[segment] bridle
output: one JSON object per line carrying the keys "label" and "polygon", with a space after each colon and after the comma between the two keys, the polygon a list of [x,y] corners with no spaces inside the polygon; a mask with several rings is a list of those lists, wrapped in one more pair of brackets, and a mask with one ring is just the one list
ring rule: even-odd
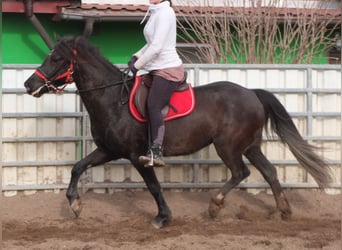
{"label": "bridle", "polygon": [[[36,75],[43,80],[44,80],[45,83],[43,87],[45,87],[50,91],[57,94],[62,93],[67,85],[72,83],[74,81],[73,77],[74,69],[73,60],[71,60],[68,69],[64,72],[54,77],[47,77],[47,75],[43,72],[41,68],[37,68],[34,73]],[[53,83],[61,79],[65,79],[64,83],[61,87],[57,87],[53,85]],[[73,53],[75,57],[77,53],[77,52],[74,48]]]}
{"label": "bridle", "polygon": [[[39,92],[41,88],[47,87],[48,91],[52,91],[53,93],[58,94],[62,93],[68,84],[74,83],[73,75],[74,71],[74,64],[75,60],[70,60],[70,65],[66,71],[54,77],[47,78],[47,74],[45,74],[41,68],[37,68],[34,73],[37,76],[44,81],[44,85],[40,87],[37,91]],[[86,89],[78,89],[77,93],[87,92],[106,88],[114,86],[122,85],[121,94],[121,103],[126,104],[129,100],[123,100],[123,91],[130,92],[127,81],[133,78],[128,75],[129,71],[129,68],[126,68],[122,73],[122,80],[115,82],[98,86],[92,88]],[[61,79],[65,79],[63,85],[57,88],[53,83]],[[77,49],[74,49],[73,52],[75,58],[77,54]]]}

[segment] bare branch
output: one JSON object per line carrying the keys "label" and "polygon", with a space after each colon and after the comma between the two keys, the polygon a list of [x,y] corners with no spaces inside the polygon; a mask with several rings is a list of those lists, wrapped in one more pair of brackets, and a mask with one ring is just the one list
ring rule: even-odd
{"label": "bare branch", "polygon": [[334,42],[334,35],[340,28],[336,15],[331,15],[326,1],[317,1],[305,0],[301,1],[302,5],[296,8],[285,8],[276,0],[268,0],[242,1],[242,6],[236,6],[236,1],[232,0],[221,1],[224,5],[220,7],[214,6],[210,0],[192,0],[188,6],[178,12],[181,17],[178,21],[180,39],[190,43],[197,47],[198,56],[205,61],[211,63],[227,63],[231,62],[240,63],[311,63],[316,61],[325,54]]}

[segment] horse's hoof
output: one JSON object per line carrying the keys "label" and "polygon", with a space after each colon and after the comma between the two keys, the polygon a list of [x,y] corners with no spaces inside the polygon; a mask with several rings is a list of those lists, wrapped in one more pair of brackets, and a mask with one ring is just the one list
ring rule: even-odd
{"label": "horse's hoof", "polygon": [[216,218],[221,209],[223,208],[224,204],[224,200],[222,199],[223,200],[219,200],[215,197],[212,197],[209,205],[208,211],[211,218]]}
{"label": "horse's hoof", "polygon": [[151,223],[152,224],[154,228],[159,229],[160,229],[170,224],[171,220],[171,216],[161,217],[158,216],[154,218]]}
{"label": "horse's hoof", "polygon": [[281,214],[281,219],[286,221],[291,219],[292,214],[291,210],[289,211],[282,211]]}
{"label": "horse's hoof", "polygon": [[292,212],[291,208],[286,198],[284,193],[281,193],[280,196],[278,207],[278,208],[281,213],[281,219],[284,220],[289,220],[291,218]]}
{"label": "horse's hoof", "polygon": [[83,207],[82,204],[81,199],[75,199],[70,206],[72,210],[76,217],[77,218],[78,218],[81,212]]}

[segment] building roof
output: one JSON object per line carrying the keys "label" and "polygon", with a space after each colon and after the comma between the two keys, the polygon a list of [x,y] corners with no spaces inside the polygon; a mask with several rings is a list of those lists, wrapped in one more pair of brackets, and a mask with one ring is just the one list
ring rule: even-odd
{"label": "building roof", "polygon": [[[113,5],[109,4],[75,4],[75,1],[56,1],[46,0],[44,1],[33,1],[33,13],[50,13],[57,14],[58,17],[62,19],[70,19],[81,20],[90,18],[96,20],[106,21],[127,20],[141,20],[149,7],[147,5],[121,4],[117,4]],[[280,20],[284,15],[289,15],[295,18],[300,15],[310,16],[315,14],[322,19],[333,19],[340,22],[341,18],[341,9],[339,8],[314,9],[306,8],[279,8],[261,7],[256,11],[265,13],[277,13]],[[212,7],[196,7],[174,6],[177,16],[182,17],[188,15],[195,15],[200,16],[209,14],[218,16],[228,14],[233,15],[239,13],[250,13],[255,12],[257,8],[239,7],[226,7],[222,6]],[[2,0],[2,12],[14,12],[25,13],[25,8],[24,1],[12,0]]]}
{"label": "building roof", "polygon": [[[72,1],[63,0],[59,1],[53,1],[49,0],[51,1],[32,1],[32,6],[34,14],[35,13],[39,13],[56,14],[60,12],[60,8],[64,6],[68,6],[71,7],[72,5]],[[5,13],[25,13],[26,6],[25,5],[23,0],[22,1],[14,0],[2,0],[2,12]]]}
{"label": "building roof", "polygon": [[[61,12],[62,19],[92,18],[104,20],[108,19],[109,20],[133,20],[137,19],[140,20],[145,14],[148,8],[146,5],[111,5],[107,4],[103,5],[97,4],[83,4],[76,6],[70,6],[62,7]],[[341,9],[324,9],[292,8],[277,8],[261,7],[256,11],[266,13],[271,12],[279,14],[279,18],[289,14],[293,17],[301,15],[309,15],[307,16],[316,15],[323,19],[334,19],[337,21],[341,21]],[[176,13],[179,17],[190,15],[196,15],[198,16],[211,14],[217,16],[229,14],[232,15],[239,13],[251,13],[257,10],[256,8],[230,7],[194,7],[174,6]]]}
{"label": "building roof", "polygon": [[82,4],[78,6],[66,6],[61,9],[61,19],[84,19],[91,18],[101,20],[111,20],[109,21],[118,20],[141,20],[146,13],[148,9],[148,5],[120,5],[98,4]]}

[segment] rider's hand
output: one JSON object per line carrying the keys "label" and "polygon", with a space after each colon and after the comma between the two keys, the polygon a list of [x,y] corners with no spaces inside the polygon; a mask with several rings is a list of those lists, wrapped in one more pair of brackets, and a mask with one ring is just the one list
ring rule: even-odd
{"label": "rider's hand", "polygon": [[134,65],[134,63],[139,59],[135,56],[132,56],[132,57],[128,63],[128,66],[130,70],[133,74],[135,76],[137,72],[138,71]]}
{"label": "rider's hand", "polygon": [[132,64],[133,64],[138,60],[137,56],[133,55],[128,63],[128,67],[129,66]]}

